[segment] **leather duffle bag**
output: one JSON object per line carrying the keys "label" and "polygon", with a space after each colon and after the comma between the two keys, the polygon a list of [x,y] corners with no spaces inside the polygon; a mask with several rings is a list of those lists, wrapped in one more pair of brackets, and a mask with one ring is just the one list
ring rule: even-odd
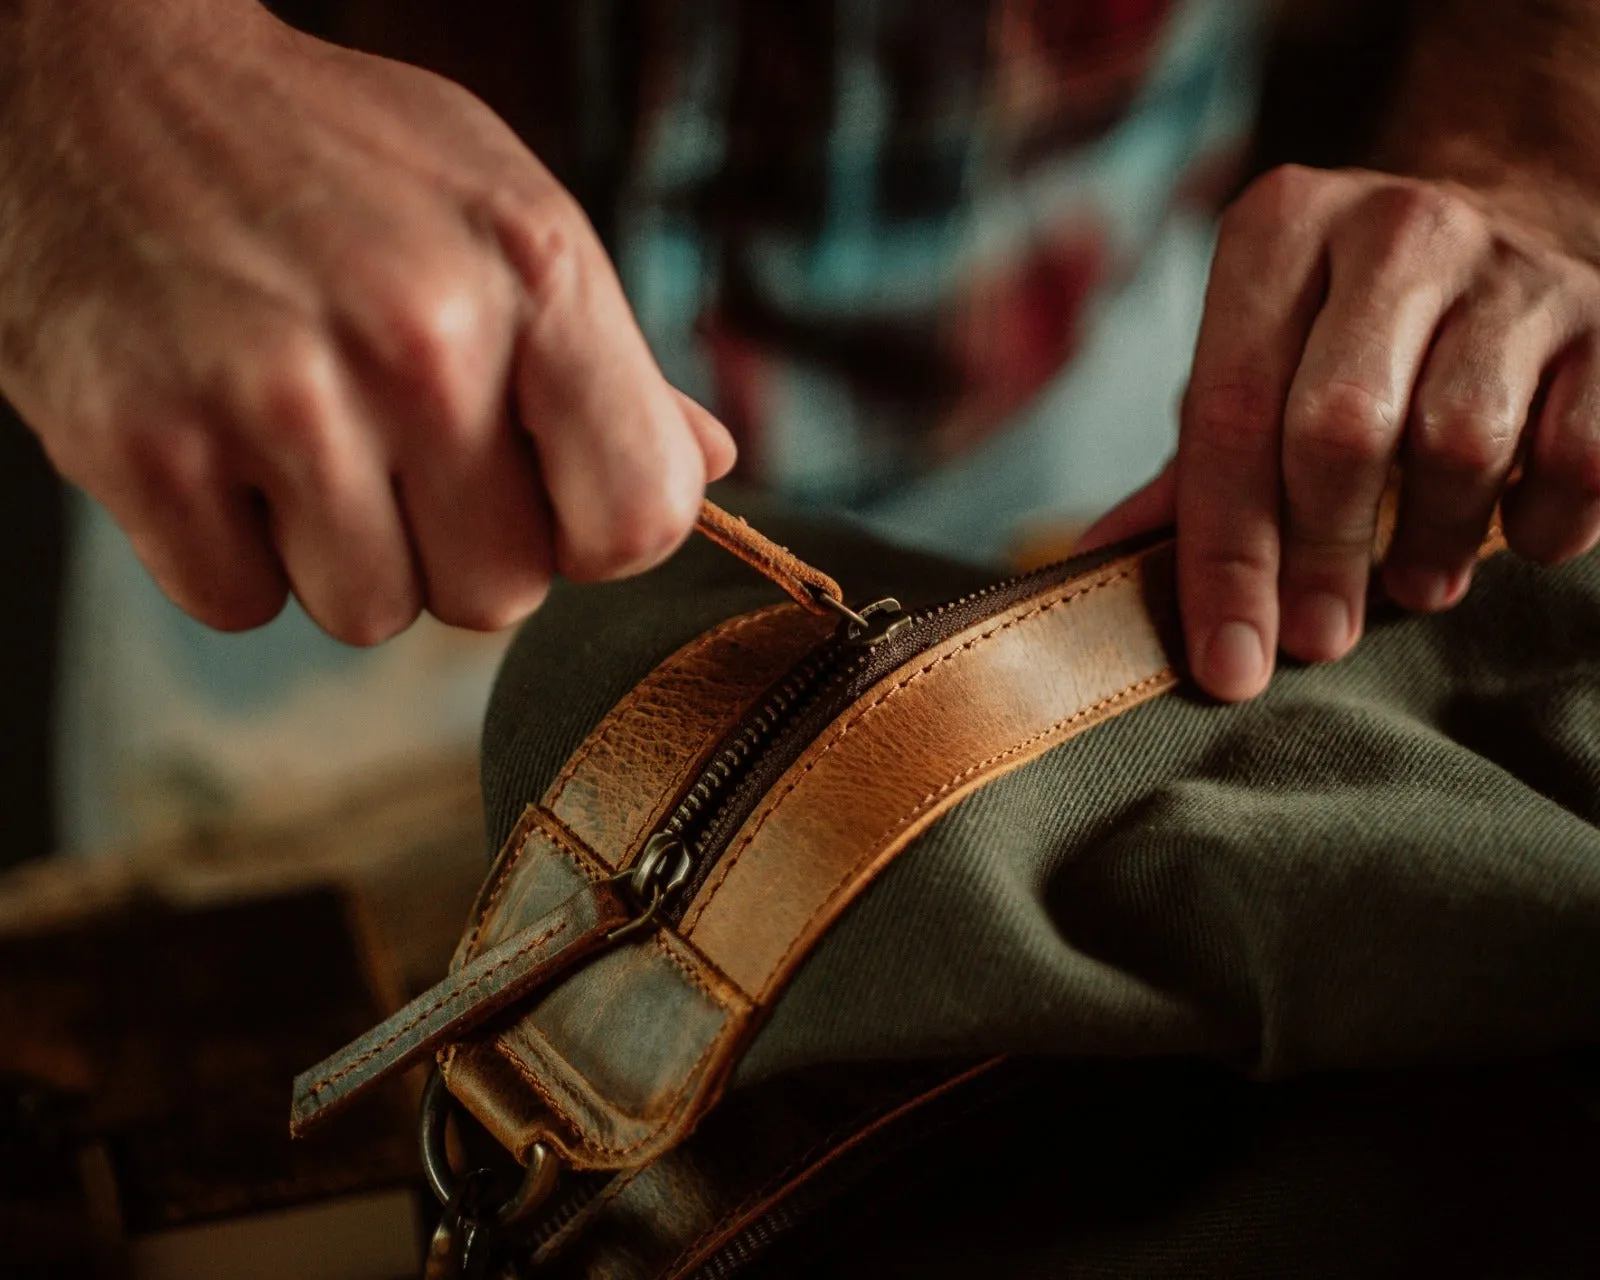
{"label": "leather duffle bag", "polygon": [[768,539],[709,505],[702,538],[641,579],[556,593],[519,635],[501,672],[484,730],[483,787],[495,858],[445,981],[296,1081],[291,1128],[302,1133],[398,1070],[433,1062],[421,1115],[424,1164],[444,1207],[427,1274],[563,1277],[1600,1275],[1595,1206],[1600,1149],[1600,562],[1540,571],[1503,554],[1483,561],[1467,602],[1443,616],[1405,616],[1373,599],[1368,637],[1343,663],[1283,670],[1253,703],[1218,706],[1184,683],[1169,538],[1157,535],[1008,579],[884,545],[851,527],[746,504]]}

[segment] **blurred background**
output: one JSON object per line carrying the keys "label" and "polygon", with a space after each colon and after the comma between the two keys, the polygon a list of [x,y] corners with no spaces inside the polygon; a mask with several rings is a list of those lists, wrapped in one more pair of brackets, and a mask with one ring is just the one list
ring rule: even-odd
{"label": "blurred background", "polygon": [[[104,512],[56,479],[26,428],[0,403],[0,568],[7,591],[0,660],[0,914],[0,1223],[17,1240],[28,1274],[221,1275],[263,1274],[402,1275],[421,1220],[404,1089],[324,1147],[289,1149],[281,1128],[289,1077],[440,976],[485,862],[476,791],[477,733],[504,637],[469,635],[426,622],[376,651],[353,651],[321,635],[294,606],[258,633],[226,637],[198,627],[161,598]],[[1233,70],[1196,82],[1175,39],[1154,52],[1167,94],[1147,102],[1151,137],[1173,127],[1218,144],[1211,183],[1174,216],[1137,202],[1118,226],[1149,223],[1127,268],[1097,295],[1094,335],[1076,355],[1071,379],[1029,382],[1012,400],[1021,426],[900,488],[866,482],[840,489],[825,463],[831,449],[868,480],[903,462],[899,436],[831,435],[830,410],[870,420],[872,404],[789,369],[795,447],[747,436],[745,477],[932,549],[1006,564],[1058,556],[1087,521],[1157,469],[1170,445],[1209,254],[1209,215],[1253,174],[1287,160],[1329,166],[1358,162],[1370,146],[1402,51],[1410,4],[1372,0],[1286,4],[1260,26],[1250,5],[1198,2],[1183,37]],[[634,118],[654,81],[645,33],[718,5],[647,0],[278,0],[278,13],[307,32],[430,67],[467,85],[505,117],[583,203],[614,253],[667,373],[740,426],[739,349],[697,313],[708,268],[677,228],[668,178],[640,196]],[[300,1219],[270,1247],[247,1231],[190,1248],[184,1229],[369,1192],[343,1219]],[[725,5],[777,44],[805,37],[775,4]],[[1016,491],[1017,440],[1046,450],[1026,493]],[[304,1260],[306,1239],[346,1241],[323,1272]],[[1117,426],[1075,437],[1054,430],[1063,417]],[[983,523],[1001,496],[1010,504],[1002,536]],[[1022,343],[995,307],[990,341]],[[761,300],[750,291],[737,314],[760,328]],[[830,195],[848,222],[849,196]]]}

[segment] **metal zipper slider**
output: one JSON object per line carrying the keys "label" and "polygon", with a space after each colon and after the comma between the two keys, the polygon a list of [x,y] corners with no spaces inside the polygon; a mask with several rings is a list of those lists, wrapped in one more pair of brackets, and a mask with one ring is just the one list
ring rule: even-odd
{"label": "metal zipper slider", "polygon": [[653,925],[663,906],[683,889],[693,872],[693,860],[682,841],[668,832],[658,832],[649,839],[633,866],[611,878],[612,882],[620,884],[639,914],[607,934],[606,941],[612,944],[643,932]]}
{"label": "metal zipper slider", "polygon": [[841,639],[856,647],[871,648],[893,637],[910,625],[912,620],[894,597],[885,597],[866,605],[858,612],[846,605],[843,600],[817,589],[813,593],[817,602],[841,618]]}

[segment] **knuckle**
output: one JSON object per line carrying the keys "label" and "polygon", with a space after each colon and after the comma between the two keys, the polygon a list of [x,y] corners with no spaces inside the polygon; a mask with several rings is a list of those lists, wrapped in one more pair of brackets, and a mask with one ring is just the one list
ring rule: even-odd
{"label": "knuckle", "polygon": [[583,558],[582,575],[592,577],[620,576],[645,569],[659,562],[678,546],[691,530],[698,507],[697,502],[689,505],[663,486],[650,492],[629,495],[612,506]]}
{"label": "knuckle", "polygon": [[169,427],[155,430],[137,430],[124,439],[124,458],[131,472],[142,485],[159,494],[165,502],[186,505],[200,495],[213,478],[213,450],[207,435],[200,430],[184,427]]}
{"label": "knuckle", "polygon": [[1458,268],[1466,254],[1474,253],[1484,238],[1480,216],[1465,201],[1425,184],[1389,184],[1373,192],[1351,210],[1336,232],[1337,246],[1347,259],[1375,281],[1385,282],[1390,289],[1402,284],[1412,293],[1439,291],[1449,271]]}
{"label": "knuckle", "polygon": [[239,394],[245,410],[275,448],[287,450],[301,462],[315,469],[326,463],[332,450],[334,428],[339,416],[339,373],[333,348],[311,333],[297,331],[281,335],[256,352],[249,371],[241,374],[246,384]]}
{"label": "knuckle", "polygon": [[1387,458],[1391,451],[1397,416],[1394,407],[1380,395],[1357,383],[1333,379],[1292,396],[1286,416],[1287,429],[1294,448],[1313,464],[1339,470],[1368,465]]}
{"label": "knuckle", "polygon": [[1270,547],[1258,544],[1227,543],[1198,549],[1193,564],[1195,575],[1209,592],[1235,594],[1247,584],[1275,581],[1278,573],[1278,557]]}
{"label": "knuckle", "polygon": [[495,594],[435,605],[432,610],[439,619],[447,624],[474,631],[493,632],[502,630],[522,620],[542,605],[548,593],[549,579],[542,576],[512,589],[505,589]]}
{"label": "knuckle", "polygon": [[535,318],[569,304],[577,294],[590,267],[595,237],[581,208],[564,192],[554,189],[534,201],[502,212],[497,220],[503,244],[521,280],[522,288]]}
{"label": "knuckle", "polygon": [[1254,454],[1264,438],[1276,435],[1283,408],[1281,394],[1274,380],[1241,368],[1217,380],[1191,386],[1184,400],[1183,415],[1187,431],[1203,438],[1214,448],[1230,454]]}
{"label": "knuckle", "polygon": [[428,421],[448,433],[468,428],[481,416],[477,411],[493,379],[489,377],[492,354],[499,345],[495,327],[509,330],[509,307],[501,300],[509,293],[480,270],[447,263],[424,272],[402,285],[392,288],[383,310],[383,333],[379,341],[392,369],[421,401]]}
{"label": "knuckle", "polygon": [[1408,447],[1414,458],[1423,465],[1453,475],[1479,475],[1501,470],[1508,462],[1519,431],[1504,412],[1497,412],[1485,398],[1443,400],[1421,407],[1411,424]]}
{"label": "knuckle", "polygon": [[1274,168],[1251,182],[1230,208],[1223,222],[1224,234],[1230,229],[1272,227],[1280,226],[1299,215],[1319,185],[1328,181],[1327,176],[1300,165],[1288,164]]}
{"label": "knuckle", "polygon": [[670,552],[688,533],[693,521],[692,515],[686,515],[679,504],[662,495],[654,500],[637,500],[626,503],[613,515],[605,558],[616,567],[628,567],[655,562]]}

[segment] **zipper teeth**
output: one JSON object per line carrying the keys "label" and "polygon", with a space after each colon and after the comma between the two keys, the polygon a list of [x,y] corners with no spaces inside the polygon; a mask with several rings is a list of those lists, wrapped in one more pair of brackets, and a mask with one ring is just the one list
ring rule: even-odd
{"label": "zipper teeth", "polygon": [[[704,853],[704,841],[727,803],[728,784],[737,778],[740,770],[777,734],[792,713],[822,687],[848,675],[865,662],[866,656],[842,670],[834,669],[842,648],[835,639],[819,649],[794,670],[760,708],[747,719],[736,738],[722,747],[704,769],[661,829],[664,833],[686,841],[694,857]],[[1054,567],[1050,566],[1029,574],[1016,575],[910,615],[912,627],[931,621]],[[834,680],[821,679],[832,673]]]}
{"label": "zipper teeth", "polygon": [[744,766],[756,757],[762,747],[779,733],[794,712],[811,700],[811,694],[828,682],[825,677],[833,673],[841,650],[837,644],[831,643],[819,649],[790,673],[776,691],[744,722],[737,737],[722,746],[697,779],[661,830],[688,843],[694,853],[702,852],[705,835],[727,803],[726,794]]}
{"label": "zipper teeth", "polygon": [[[721,746],[657,832],[681,841],[694,867],[684,892],[691,895],[707,871],[706,858],[713,835],[718,833],[748,771],[759,766],[766,751],[795,719],[801,717],[830,690],[847,682],[872,665],[876,648],[851,648],[839,632],[804,659],[742,724],[735,737]],[[1075,558],[1004,578],[961,596],[906,615],[909,625],[883,648],[905,661],[905,641],[919,630],[955,612],[971,610],[993,596],[1057,578],[1073,566]]]}

